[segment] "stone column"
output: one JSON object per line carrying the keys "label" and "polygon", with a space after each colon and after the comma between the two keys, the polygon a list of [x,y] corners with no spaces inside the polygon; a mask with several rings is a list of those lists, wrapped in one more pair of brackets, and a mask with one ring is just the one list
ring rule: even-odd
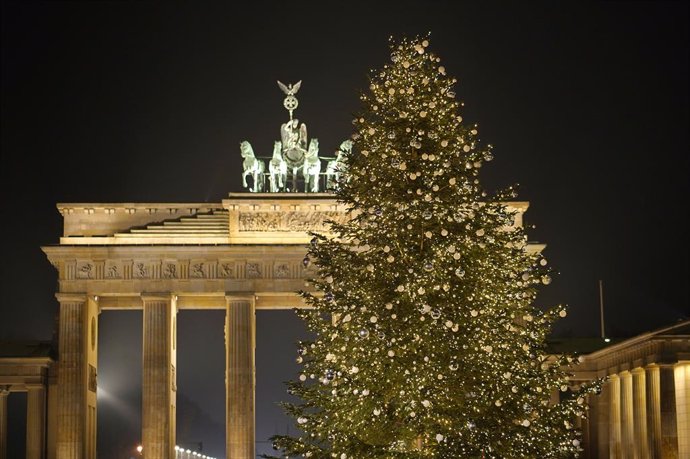
{"label": "stone column", "polygon": [[659,365],[652,364],[645,367],[646,391],[647,396],[646,401],[646,408],[648,429],[648,440],[650,452],[650,457],[654,459],[662,459],[662,454],[660,396],[660,384]]}
{"label": "stone column", "polygon": [[669,365],[660,365],[659,376],[660,374],[660,410],[661,420],[662,452],[661,457],[666,458],[678,458],[678,445],[675,396],[674,367]]}
{"label": "stone column", "polygon": [[26,459],[43,459],[45,452],[45,423],[46,393],[43,384],[27,385],[27,415],[26,438]]}
{"label": "stone column", "polygon": [[255,455],[255,310],[254,296],[246,297],[226,296],[227,309],[225,330],[226,340],[226,453],[227,459],[254,459]]}
{"label": "stone column", "polygon": [[592,416],[592,420],[596,422],[597,436],[596,445],[593,445],[591,458],[606,458],[609,454],[609,434],[610,428],[609,424],[610,408],[610,382],[605,382],[602,386],[601,393],[595,397],[594,404],[596,408]]}
{"label": "stone column", "polygon": [[9,395],[9,386],[0,386],[0,459],[7,459],[7,399]]}
{"label": "stone column", "polygon": [[631,373],[627,371],[620,372],[621,386],[621,416],[622,438],[622,447],[624,458],[633,458],[635,453],[633,409],[633,394],[632,377]]}
{"label": "stone column", "polygon": [[690,458],[690,362],[684,361],[675,365],[674,372],[677,432],[678,436],[678,457],[686,458]]}
{"label": "stone column", "polygon": [[176,315],[176,298],[170,294],[142,295],[143,311],[143,379],[142,402],[142,438],[143,454],[146,459],[169,459],[174,457],[175,435],[176,393],[175,370],[176,358],[175,341]]}
{"label": "stone column", "polygon": [[633,387],[633,405],[634,427],[635,451],[635,458],[644,459],[648,459],[650,455],[649,450],[647,421],[646,404],[646,391],[645,370],[641,368],[632,369]]}
{"label": "stone column", "polygon": [[96,395],[96,343],[97,339],[96,322],[98,310],[95,298],[89,298],[84,294],[69,294],[59,293],[55,295],[60,303],[59,332],[58,404],[57,422],[58,428],[56,449],[57,459],[96,459],[95,405]]}
{"label": "stone column", "polygon": [[614,374],[610,376],[609,389],[609,406],[610,410],[609,421],[609,457],[612,459],[622,459],[622,445],[621,416],[621,386],[619,376]]}

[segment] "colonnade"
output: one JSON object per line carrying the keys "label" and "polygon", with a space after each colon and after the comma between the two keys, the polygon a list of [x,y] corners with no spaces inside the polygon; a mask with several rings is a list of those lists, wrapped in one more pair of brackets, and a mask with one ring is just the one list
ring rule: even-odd
{"label": "colonnade", "polygon": [[623,371],[610,375],[608,381],[604,384],[601,395],[591,400],[595,405],[592,418],[598,439],[596,457],[616,459],[636,459],[681,458],[690,457],[690,362],[682,361],[674,364],[652,364]]}
{"label": "colonnade", "polygon": [[[59,368],[58,375],[59,399],[56,459],[96,459],[96,392],[98,297],[61,293],[56,295],[60,304]],[[176,377],[177,294],[142,294],[140,298],[143,314],[142,446],[146,459],[169,459],[175,456]],[[254,459],[255,447],[255,304],[254,295],[225,295],[226,305],[225,341],[226,346],[226,456],[230,459]]]}

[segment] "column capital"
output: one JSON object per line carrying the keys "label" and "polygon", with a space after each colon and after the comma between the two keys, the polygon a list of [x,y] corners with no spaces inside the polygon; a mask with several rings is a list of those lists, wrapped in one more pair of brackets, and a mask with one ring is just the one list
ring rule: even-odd
{"label": "column capital", "polygon": [[40,383],[27,383],[23,385],[25,386],[27,390],[35,390],[40,389],[45,390],[46,388],[46,386],[44,384]]}
{"label": "column capital", "polygon": [[645,368],[643,367],[636,367],[629,371],[634,375],[637,374],[641,374],[645,372]]}
{"label": "column capital", "polygon": [[177,296],[171,293],[161,292],[156,292],[154,293],[141,293],[140,296],[143,303],[150,302],[170,302]]}
{"label": "column capital", "polygon": [[71,303],[85,303],[87,300],[87,293],[63,293],[59,292],[55,294],[55,296],[58,302],[62,303],[66,302]]}
{"label": "column capital", "polygon": [[0,386],[0,396],[5,396],[9,395],[11,387],[10,385],[2,385],[4,386]]}
{"label": "column capital", "polygon": [[255,304],[256,298],[255,294],[249,294],[245,292],[225,292],[226,303],[233,301],[246,301],[252,303],[250,304]]}

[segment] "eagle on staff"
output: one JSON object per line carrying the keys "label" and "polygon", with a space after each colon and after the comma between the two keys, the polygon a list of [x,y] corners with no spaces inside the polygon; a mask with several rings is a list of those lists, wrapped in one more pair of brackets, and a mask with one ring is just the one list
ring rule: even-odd
{"label": "eagle on staff", "polygon": [[301,86],[302,81],[301,80],[294,84],[290,84],[286,85],[279,81],[277,83],[281,90],[286,94],[286,98],[284,100],[284,106],[289,112],[290,116],[290,120],[292,120],[292,114],[294,110],[298,107],[298,101],[295,95],[299,90]]}

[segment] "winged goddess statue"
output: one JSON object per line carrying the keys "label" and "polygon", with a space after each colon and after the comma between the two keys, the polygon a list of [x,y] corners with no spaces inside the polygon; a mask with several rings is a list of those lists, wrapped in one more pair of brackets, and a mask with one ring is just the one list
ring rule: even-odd
{"label": "winged goddess statue", "polygon": [[280,88],[286,95],[284,102],[284,106],[289,112],[290,116],[290,120],[292,120],[293,112],[297,108],[299,103],[295,95],[299,90],[301,86],[302,81],[301,80],[294,84],[290,84],[286,85],[279,81],[276,82]]}

